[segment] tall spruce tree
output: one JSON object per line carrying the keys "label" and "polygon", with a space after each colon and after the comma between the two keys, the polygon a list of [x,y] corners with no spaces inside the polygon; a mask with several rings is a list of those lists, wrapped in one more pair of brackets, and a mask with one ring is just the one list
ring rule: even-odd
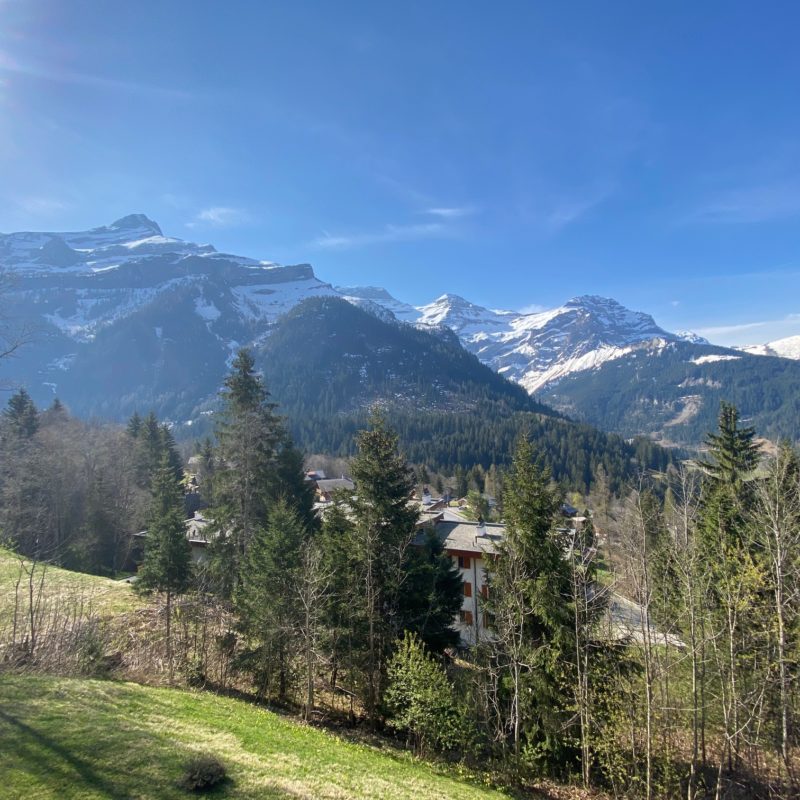
{"label": "tall spruce tree", "polygon": [[269,401],[269,395],[261,377],[256,371],[253,356],[247,349],[241,349],[235,359],[221,395],[222,407],[216,428],[218,447],[218,466],[214,479],[214,507],[212,513],[218,534],[211,551],[213,571],[217,579],[218,591],[225,597],[230,597],[237,583],[246,552],[257,531],[266,524],[271,499],[270,490],[272,483],[278,444],[283,434],[281,422],[274,412],[275,405]]}
{"label": "tall spruce tree", "polygon": [[408,551],[414,539],[418,513],[410,501],[414,487],[413,476],[399,450],[397,434],[387,427],[385,419],[377,412],[372,412],[369,429],[360,432],[357,437],[358,453],[352,464],[352,475],[356,485],[356,494],[350,501],[353,530],[351,539],[354,571],[359,591],[354,603],[354,610],[362,622],[364,635],[363,670],[365,677],[364,705],[371,723],[376,721],[385,685],[386,666],[392,647],[402,628],[401,597],[407,576],[404,568]]}
{"label": "tall spruce tree", "polygon": [[168,453],[165,452],[152,481],[153,498],[148,517],[149,522],[143,561],[139,569],[136,588],[144,592],[158,592],[166,595],[166,630],[167,658],[171,679],[173,667],[171,627],[173,597],[186,591],[191,584],[191,549],[186,535],[183,493],[180,483],[176,478]]}
{"label": "tall spruce tree", "polygon": [[463,601],[463,583],[460,573],[449,556],[444,551],[442,543],[433,531],[429,530],[423,541],[408,550],[404,566],[405,582],[400,598],[401,627],[405,631],[417,634],[431,653],[440,654],[447,648],[458,646],[460,635],[454,627],[454,623]]}
{"label": "tall spruce tree", "polygon": [[720,408],[717,433],[708,433],[706,441],[711,459],[700,464],[710,477],[713,486],[722,484],[736,491],[740,490],[758,462],[758,448],[754,441],[755,429],[751,427],[739,427],[739,413],[735,405],[722,401]]}
{"label": "tall spruce tree", "polygon": [[18,436],[25,438],[31,438],[39,428],[39,413],[32,399],[26,390],[22,388],[12,395],[8,402],[7,408],[3,412],[3,419],[6,429]]}
{"label": "tall spruce tree", "polygon": [[290,503],[309,530],[316,530],[319,526],[319,520],[314,509],[315,497],[316,493],[314,483],[305,479],[304,462],[303,456],[288,434],[283,434],[277,452],[270,487],[270,497],[271,503],[283,498]]}
{"label": "tall spruce tree", "polygon": [[765,623],[770,617],[763,588],[769,579],[761,548],[754,546],[747,523],[754,504],[754,488],[753,471],[759,461],[752,428],[739,428],[739,414],[734,406],[723,402],[720,410],[718,431],[708,436],[710,460],[701,465],[706,474],[702,492],[698,525],[703,567],[711,577],[705,601],[709,617],[709,657],[720,687],[725,749],[728,769],[733,770],[741,764],[743,742],[751,733],[750,727],[758,717],[750,704],[767,681],[763,670],[767,662],[754,656],[768,639]]}
{"label": "tall spruce tree", "polygon": [[565,711],[568,704],[568,693],[561,677],[563,659],[571,657],[572,615],[569,605],[570,583],[569,569],[564,556],[564,543],[556,532],[555,522],[560,503],[559,493],[551,487],[549,471],[539,468],[530,440],[524,435],[518,442],[511,471],[505,482],[503,499],[506,525],[506,536],[497,546],[496,558],[489,562],[487,611],[491,614],[495,636],[491,646],[493,659],[507,677],[507,729],[518,767],[524,760],[540,769],[558,769],[565,757]]}
{"label": "tall spruce tree", "polygon": [[239,627],[249,647],[244,662],[255,679],[260,697],[276,694],[281,700],[285,699],[290,686],[293,658],[297,651],[302,612],[299,594],[300,590],[304,548],[308,540],[308,532],[302,519],[285,499],[280,499],[271,509],[267,523],[257,528],[242,561],[240,579],[233,598],[239,621]]}

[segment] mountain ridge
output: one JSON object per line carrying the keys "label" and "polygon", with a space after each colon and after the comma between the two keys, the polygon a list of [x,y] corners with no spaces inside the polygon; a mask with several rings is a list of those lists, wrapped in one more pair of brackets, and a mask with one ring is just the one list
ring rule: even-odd
{"label": "mountain ridge", "polygon": [[[89,231],[0,233],[0,267],[14,279],[7,298],[9,306],[42,334],[13,365],[0,363],[0,379],[17,378],[41,402],[57,394],[83,414],[123,416],[135,405],[150,404],[177,420],[191,418],[218,387],[233,354],[240,346],[262,347],[279,319],[307,298],[339,297],[379,318],[427,330],[448,329],[456,335],[465,349],[494,370],[561,411],[605,428],[630,432],[623,413],[599,420],[595,408],[604,406],[604,396],[595,403],[583,388],[591,384],[633,399],[639,396],[636,381],[645,359],[671,364],[662,374],[678,375],[669,355],[680,345],[689,375],[678,380],[716,382],[722,359],[744,384],[777,373],[756,354],[714,346],[694,333],[665,331],[648,313],[630,310],[615,300],[594,295],[577,295],[558,307],[529,313],[487,308],[450,291],[419,307],[396,299],[385,288],[335,286],[317,277],[310,263],[287,265],[219,252],[211,244],[199,244],[164,235],[160,225],[144,214],[131,214]],[[659,437],[668,423],[670,437],[686,443],[672,417],[654,425],[645,414],[632,415],[643,422],[640,432]],[[610,384],[604,377],[613,364],[620,365],[630,384]],[[675,397],[674,387],[660,385],[661,375],[650,371],[656,397]],[[784,421],[776,429],[796,439],[800,432]],[[781,385],[794,385],[784,376]]]}

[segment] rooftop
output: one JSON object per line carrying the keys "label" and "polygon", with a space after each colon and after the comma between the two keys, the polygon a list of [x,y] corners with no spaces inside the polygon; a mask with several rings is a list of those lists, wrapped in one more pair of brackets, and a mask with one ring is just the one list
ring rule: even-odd
{"label": "rooftop", "polygon": [[[497,544],[501,541],[505,533],[505,525],[486,523],[481,525],[477,522],[462,521],[457,522],[441,521],[436,524],[435,529],[436,534],[446,550],[454,550],[479,554],[490,553],[495,553]],[[421,543],[423,534],[416,538]]]}

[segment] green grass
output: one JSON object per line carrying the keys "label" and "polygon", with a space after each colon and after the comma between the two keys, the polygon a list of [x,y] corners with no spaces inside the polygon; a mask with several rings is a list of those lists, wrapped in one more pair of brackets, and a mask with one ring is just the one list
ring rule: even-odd
{"label": "green grass", "polygon": [[296,723],[243,701],[204,693],[142,686],[130,683],[9,674],[0,676],[0,796],[30,800],[50,798],[185,798],[193,795],[177,786],[188,758],[200,753],[213,753],[226,764],[231,782],[212,796],[229,798],[412,798],[422,800],[429,798],[502,798],[501,793],[456,778],[402,752],[386,751],[341,740],[330,733]]}
{"label": "green grass", "polygon": [[[144,603],[135,594],[130,584],[101,577],[71,571],[47,565],[37,564],[34,574],[34,584],[37,589],[44,569],[44,576],[40,604],[48,605],[59,604],[63,611],[80,610],[84,615],[113,616],[139,608]],[[28,576],[23,568],[21,575],[21,563],[27,569],[31,568],[31,563],[5,548],[0,548],[0,631],[7,625],[14,611],[17,580],[21,577],[18,613],[25,614],[27,610],[27,598]]]}

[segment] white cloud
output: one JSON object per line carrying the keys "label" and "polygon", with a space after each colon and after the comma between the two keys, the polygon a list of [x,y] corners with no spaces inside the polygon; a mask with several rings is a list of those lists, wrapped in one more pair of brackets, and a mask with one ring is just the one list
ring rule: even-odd
{"label": "white cloud", "polygon": [[326,232],[312,242],[312,246],[323,249],[337,249],[342,250],[368,246],[377,244],[435,238],[443,238],[453,235],[452,229],[440,222],[400,225],[388,224],[381,230],[354,233],[350,234],[333,234]]}
{"label": "white cloud", "polygon": [[201,210],[191,222],[186,223],[187,227],[193,228],[202,227],[211,227],[216,228],[231,227],[247,223],[250,219],[249,215],[246,211],[236,208],[221,206],[216,206]]}
{"label": "white cloud", "polygon": [[558,203],[545,218],[546,227],[554,231],[558,231],[582,218],[591,210],[607,199],[611,193],[611,189],[602,189],[581,198],[571,198]]}
{"label": "white cloud", "polygon": [[426,214],[444,219],[457,219],[475,214],[476,210],[471,206],[463,206],[459,207],[437,207],[427,208],[424,213]]}
{"label": "white cloud", "polygon": [[717,344],[729,346],[744,346],[764,343],[800,333],[800,314],[791,313],[780,318],[705,327],[693,328],[698,334]]}
{"label": "white cloud", "polygon": [[725,336],[764,327],[778,321],[772,320],[762,321],[700,328],[696,328],[695,332],[707,338],[718,336]]}

